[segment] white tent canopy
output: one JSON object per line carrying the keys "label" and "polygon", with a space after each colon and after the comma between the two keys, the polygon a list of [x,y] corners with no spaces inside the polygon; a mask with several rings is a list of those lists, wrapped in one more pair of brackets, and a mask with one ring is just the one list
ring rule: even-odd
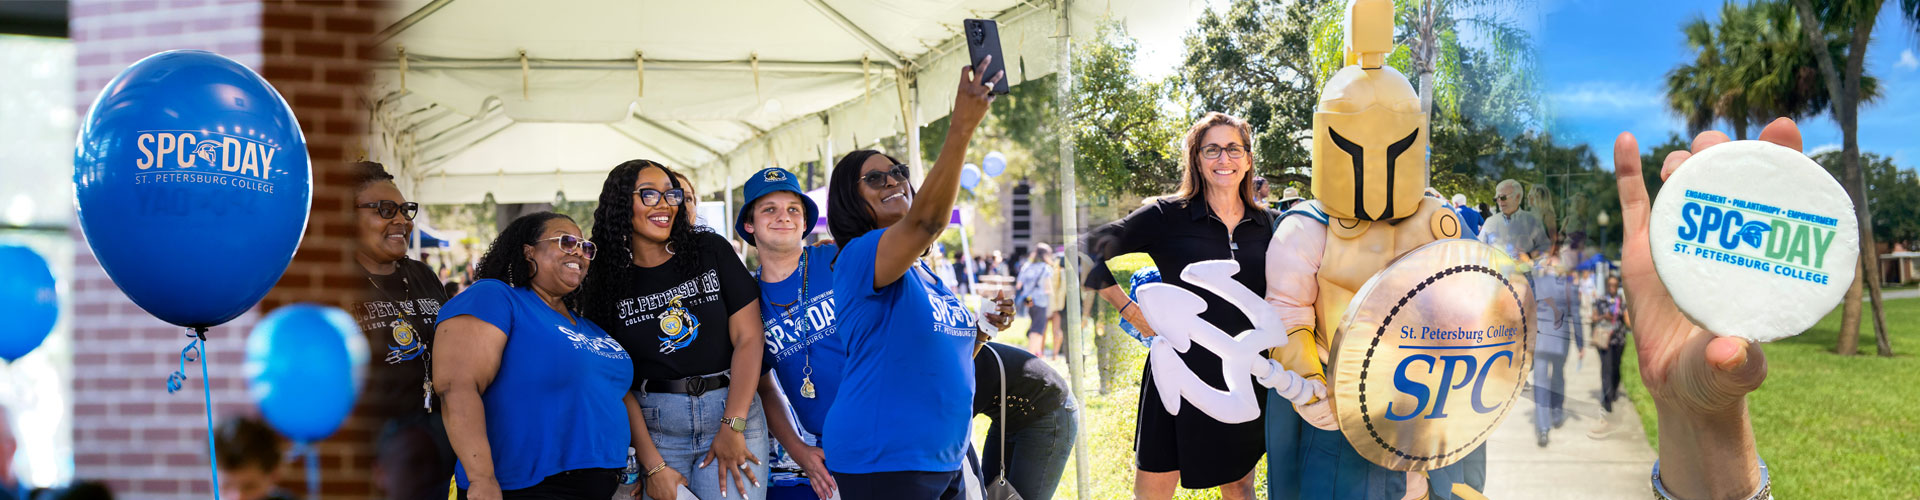
{"label": "white tent canopy", "polygon": [[[563,190],[572,201],[594,198],[611,166],[636,157],[657,160],[688,173],[702,193],[731,187],[757,169],[829,158],[945,116],[957,87],[959,69],[968,63],[960,26],[965,18],[997,19],[1011,84],[1052,74],[1059,61],[1059,13],[1054,3],[1007,0],[848,0],[676,2],[609,0],[528,3],[499,0],[413,0],[400,7],[411,14],[384,31],[372,96],[375,141],[369,156],[395,170],[414,200],[424,203],[476,203],[490,193],[498,203],[547,202]],[[1074,37],[1087,38],[1106,7],[1102,2],[1080,2],[1067,7]]]}

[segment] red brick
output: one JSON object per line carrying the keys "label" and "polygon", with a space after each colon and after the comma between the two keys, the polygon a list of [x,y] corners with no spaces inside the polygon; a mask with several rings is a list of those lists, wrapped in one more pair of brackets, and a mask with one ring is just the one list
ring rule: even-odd
{"label": "red brick", "polygon": [[295,41],[293,45],[294,55],[309,58],[340,58],[345,56],[347,52],[343,43],[335,40],[321,39],[304,39]]}
{"label": "red brick", "polygon": [[296,13],[280,11],[269,11],[262,15],[262,26],[270,31],[308,31],[317,29],[317,19],[311,16]]}
{"label": "red brick", "polygon": [[73,411],[76,416],[86,417],[87,416],[107,416],[109,411],[108,405],[99,403],[75,403]]}
{"label": "red brick", "polygon": [[376,32],[375,22],[369,13],[335,13],[321,17],[321,22],[325,31],[333,33],[356,35],[364,35]]}

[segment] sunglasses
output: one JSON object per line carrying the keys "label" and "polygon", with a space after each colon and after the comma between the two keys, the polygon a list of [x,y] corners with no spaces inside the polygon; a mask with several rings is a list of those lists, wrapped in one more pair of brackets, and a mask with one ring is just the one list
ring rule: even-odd
{"label": "sunglasses", "polygon": [[647,206],[658,206],[663,200],[670,206],[682,206],[686,198],[682,189],[671,189],[664,191],[648,188],[635,191],[635,194],[639,195],[641,202]]}
{"label": "sunglasses", "polygon": [[901,164],[894,164],[890,170],[868,172],[860,177],[860,180],[872,189],[884,189],[888,184],[888,178],[890,177],[896,182],[908,182],[910,175],[909,167]]}
{"label": "sunglasses", "polygon": [[557,240],[559,248],[564,252],[570,254],[579,254],[583,256],[588,260],[593,260],[597,254],[597,249],[595,244],[589,241],[585,241],[574,235],[567,234],[551,238],[536,240],[536,244],[541,242]]}
{"label": "sunglasses", "polygon": [[418,210],[418,204],[413,202],[399,203],[389,200],[382,200],[378,202],[356,205],[356,208],[375,209],[380,216],[385,219],[392,219],[397,215],[402,215],[409,221],[414,219]]}
{"label": "sunglasses", "polygon": [[1248,150],[1236,144],[1225,148],[1215,145],[1207,145],[1202,147],[1200,151],[1202,158],[1211,160],[1219,158],[1223,152],[1231,159],[1240,159],[1245,157]]}

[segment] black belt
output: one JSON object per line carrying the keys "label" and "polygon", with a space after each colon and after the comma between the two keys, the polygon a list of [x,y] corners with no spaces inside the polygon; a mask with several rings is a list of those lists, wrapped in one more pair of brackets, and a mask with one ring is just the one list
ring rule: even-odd
{"label": "black belt", "polygon": [[728,387],[731,378],[726,373],[702,377],[694,377],[672,380],[655,380],[651,379],[643,380],[638,384],[639,391],[649,393],[664,393],[685,394],[696,397],[700,396],[707,392]]}

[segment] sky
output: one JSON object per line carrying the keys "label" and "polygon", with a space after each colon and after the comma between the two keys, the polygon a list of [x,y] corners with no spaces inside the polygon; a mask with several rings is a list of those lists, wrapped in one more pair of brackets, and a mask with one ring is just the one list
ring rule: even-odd
{"label": "sky", "polygon": [[[1540,60],[1542,99],[1555,117],[1545,127],[1565,142],[1589,144],[1608,170],[1613,139],[1620,131],[1632,131],[1644,147],[1663,142],[1670,132],[1684,133],[1684,124],[1665,106],[1664,74],[1690,57],[1679,28],[1694,16],[1717,17],[1722,0],[1541,0],[1527,14],[1514,16],[1520,24],[1534,32]],[[1892,157],[1899,166],[1911,169],[1920,164],[1920,127],[1915,127],[1920,110],[1920,45],[1909,26],[1888,7],[1876,25],[1875,36],[1868,49],[1867,72],[1881,78],[1882,98],[1861,108],[1860,139],[1862,150]],[[1140,50],[1135,69],[1153,79],[1176,72],[1183,48],[1182,37],[1207,8],[1224,9],[1230,0],[1169,0],[1128,12],[1128,31],[1139,40]],[[1842,135],[1837,123],[1825,113],[1799,121],[1808,153],[1840,148]],[[1733,135],[1723,123],[1717,127]]]}

